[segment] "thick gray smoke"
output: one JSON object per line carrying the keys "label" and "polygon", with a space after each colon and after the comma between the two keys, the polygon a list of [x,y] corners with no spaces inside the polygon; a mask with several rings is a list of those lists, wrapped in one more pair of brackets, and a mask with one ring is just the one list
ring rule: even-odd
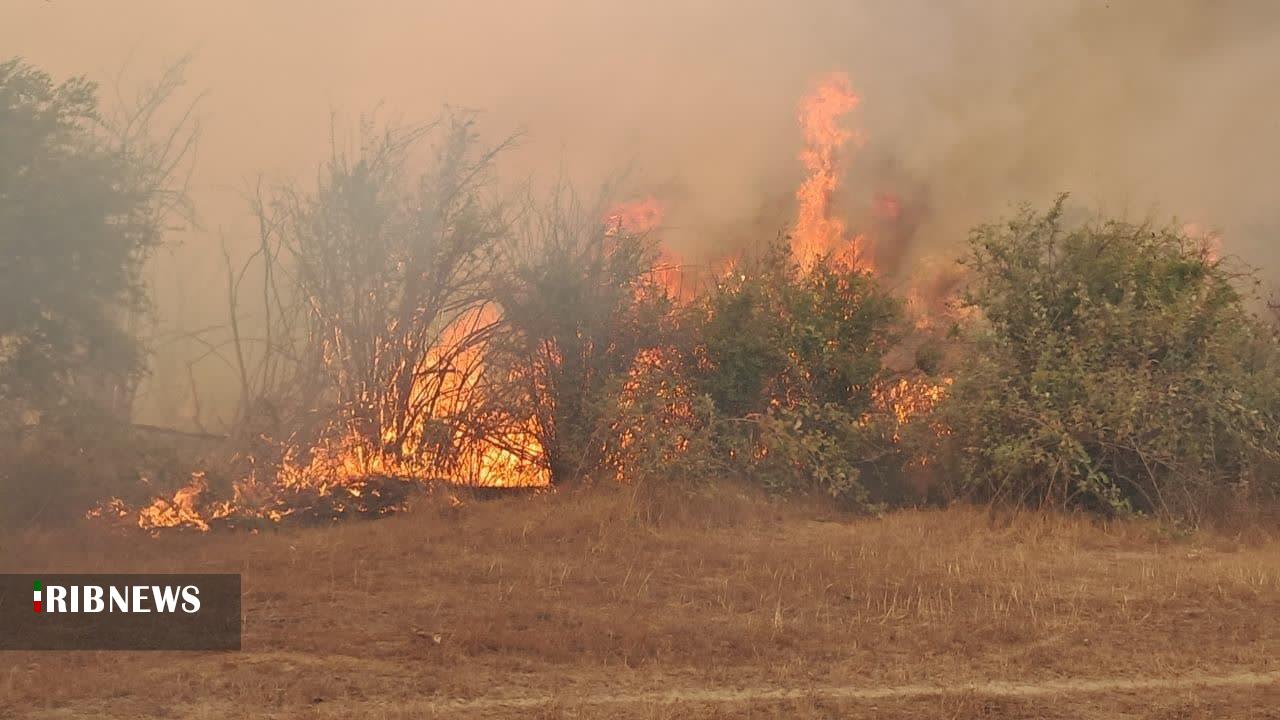
{"label": "thick gray smoke", "polygon": [[[162,325],[196,327],[223,319],[218,233],[251,242],[242,193],[260,172],[270,181],[305,177],[327,149],[331,110],[353,116],[381,105],[383,116],[427,120],[446,103],[483,110],[483,127],[495,139],[521,129],[526,139],[502,166],[511,180],[565,174],[586,186],[631,167],[630,183],[667,201],[671,242],[687,257],[711,257],[778,231],[791,216],[791,195],[801,175],[796,105],[814,78],[833,70],[848,72],[863,101],[851,119],[866,142],[850,154],[839,204],[855,219],[880,191],[899,194],[915,225],[897,264],[954,254],[967,228],[1024,201],[1045,205],[1058,191],[1071,191],[1077,204],[1134,218],[1172,216],[1222,231],[1225,247],[1279,280],[1275,241],[1280,219],[1273,197],[1279,160],[1280,4],[1264,0],[1038,0],[905,1],[801,0],[454,2],[432,0],[368,3],[353,0],[83,3],[8,2],[0,10],[0,47],[60,75],[85,73],[107,82],[124,67],[128,78],[146,78],[168,60],[193,52],[190,87],[209,92],[202,105],[203,136],[193,190],[204,227],[156,262],[155,273]],[[156,388],[181,388],[186,370],[158,357]],[[182,412],[177,389],[151,399],[156,417]]]}

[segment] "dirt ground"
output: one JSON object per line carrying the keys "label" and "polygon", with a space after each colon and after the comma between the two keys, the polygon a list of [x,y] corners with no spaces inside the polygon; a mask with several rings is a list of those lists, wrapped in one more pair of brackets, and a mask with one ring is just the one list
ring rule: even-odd
{"label": "dirt ground", "polygon": [[1176,533],[1146,522],[1102,523],[1081,518],[1029,513],[1011,515],[970,508],[897,512],[882,518],[851,518],[800,503],[777,503],[734,490],[650,493],[622,489],[487,501],[426,498],[409,514],[379,521],[255,534],[169,535],[157,538],[87,526],[69,532],[13,535],[0,539],[0,571],[228,571],[244,573],[244,650],[236,653],[0,652],[0,717],[5,718],[682,718],[1280,718],[1280,541],[1260,531]]}

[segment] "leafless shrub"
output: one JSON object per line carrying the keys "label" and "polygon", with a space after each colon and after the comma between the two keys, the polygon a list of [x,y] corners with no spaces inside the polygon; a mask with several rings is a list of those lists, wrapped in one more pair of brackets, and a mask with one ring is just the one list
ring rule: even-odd
{"label": "leafless shrub", "polygon": [[614,395],[640,354],[657,345],[671,307],[670,297],[653,276],[658,257],[656,241],[650,235],[607,223],[608,191],[593,203],[585,203],[566,186],[557,186],[546,201],[530,201],[514,241],[505,247],[503,280],[494,294],[504,313],[504,332],[494,355],[505,388],[495,398],[507,413],[531,419],[552,482],[567,482],[590,476],[602,463],[609,405],[616,402]]}
{"label": "leafless shrub", "polygon": [[[327,436],[350,434],[389,468],[405,462],[444,473],[457,466],[467,441],[487,436],[478,398],[486,386],[484,355],[501,317],[491,298],[498,247],[511,228],[506,208],[487,195],[492,160],[512,141],[479,150],[471,118],[452,115],[431,125],[379,128],[371,122],[362,123],[360,147],[350,153],[335,144],[312,187],[288,186],[268,195],[258,187],[251,198],[259,229],[258,247],[237,267],[227,258],[227,299],[230,310],[230,362],[240,386],[239,420],[244,438],[257,434],[261,424],[297,434],[300,448]],[[261,336],[243,332],[239,320],[247,286],[256,289]],[[416,175],[410,166],[418,148],[430,137],[439,141],[428,169]],[[245,285],[249,273],[261,275]]]}

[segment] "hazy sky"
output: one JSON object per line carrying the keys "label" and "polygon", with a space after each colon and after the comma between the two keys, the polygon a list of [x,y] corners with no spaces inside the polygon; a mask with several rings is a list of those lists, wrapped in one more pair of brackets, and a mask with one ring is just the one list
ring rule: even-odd
{"label": "hazy sky", "polygon": [[219,256],[208,237],[219,227],[235,238],[248,235],[240,193],[258,172],[276,181],[307,176],[326,152],[331,110],[351,117],[380,106],[384,116],[428,120],[446,103],[483,110],[482,130],[495,139],[522,129],[526,139],[502,166],[508,178],[567,174],[586,187],[628,166],[635,190],[656,193],[671,205],[672,242],[693,255],[710,255],[786,221],[792,191],[801,175],[796,105],[815,77],[831,71],[847,71],[863,100],[853,118],[866,142],[850,159],[840,204],[854,215],[882,188],[930,210],[909,252],[912,257],[953,255],[969,226],[1024,200],[1044,205],[1059,191],[1071,191],[1080,204],[1134,217],[1173,215],[1224,231],[1225,245],[1276,277],[1280,143],[1280,3],[1263,0],[903,0],[645,0],[554,0],[497,2],[298,0],[0,0],[0,56],[18,55],[60,76],[81,73],[106,81],[122,73],[131,87],[155,76],[165,63],[191,53],[190,94],[206,91],[199,112],[203,128],[194,192],[206,232],[193,234],[155,266],[162,313],[177,323],[175,293],[182,292],[183,323],[218,321],[221,281],[208,267]]}

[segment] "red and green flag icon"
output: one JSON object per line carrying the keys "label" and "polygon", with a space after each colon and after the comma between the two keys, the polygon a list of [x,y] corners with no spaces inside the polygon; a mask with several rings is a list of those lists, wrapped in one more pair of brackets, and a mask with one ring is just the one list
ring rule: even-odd
{"label": "red and green flag icon", "polygon": [[34,612],[38,613],[42,612],[42,584],[40,580],[34,580]]}

